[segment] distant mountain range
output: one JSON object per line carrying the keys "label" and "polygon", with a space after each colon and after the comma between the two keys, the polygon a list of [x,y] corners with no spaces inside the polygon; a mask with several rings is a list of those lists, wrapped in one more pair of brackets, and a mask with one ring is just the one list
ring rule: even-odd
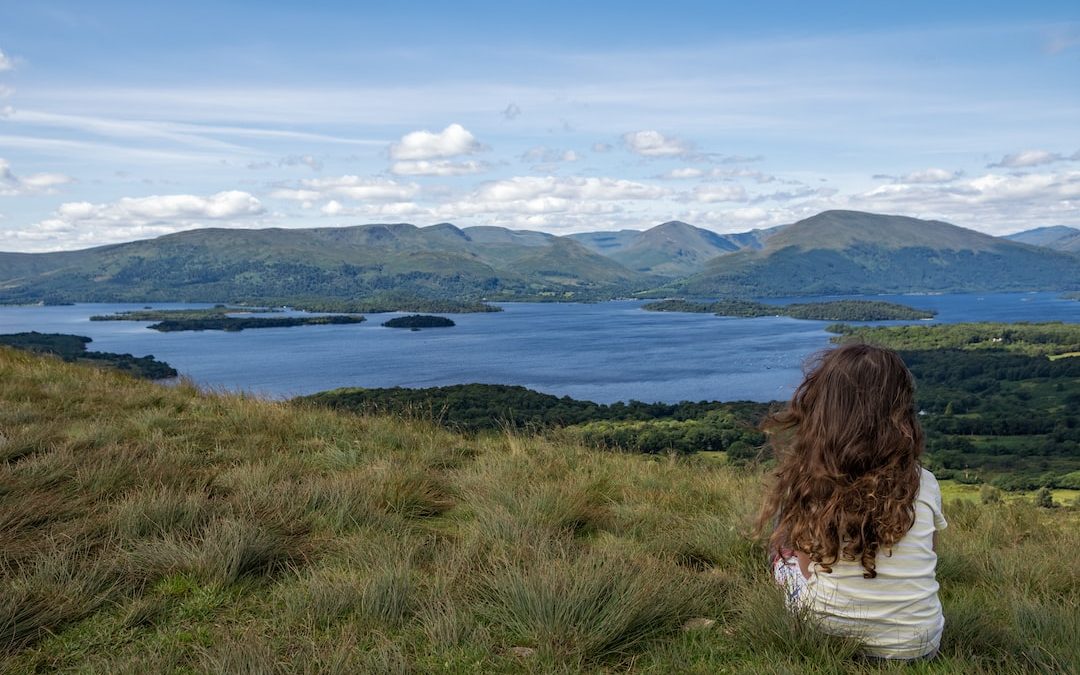
{"label": "distant mountain range", "polygon": [[1032,229],[1006,236],[1010,240],[1072,253],[1080,253],[1080,229],[1064,226],[1053,226]]}
{"label": "distant mountain range", "polygon": [[708,261],[718,256],[744,249],[761,249],[770,235],[780,229],[756,230],[740,234],[720,234],[678,221],[670,221],[644,231],[624,230],[613,232],[594,232],[568,235],[596,253],[609,257],[631,269],[642,273],[673,277],[685,276],[701,270]]}
{"label": "distant mountain range", "polygon": [[942,222],[850,211],[828,211],[787,226],[726,236],[674,220],[643,231],[596,232],[563,236],[489,226],[461,228],[445,223],[422,228],[408,224],[378,224],[336,228],[292,229],[198,229],[146,240],[75,251],[36,254],[0,253],[0,303],[196,301],[282,303],[323,306],[382,298],[407,310],[415,299],[474,302],[482,300],[595,300],[615,297],[680,295],[691,297],[1017,290],[1080,290],[1080,255],[1014,240],[1038,231],[1001,239]]}

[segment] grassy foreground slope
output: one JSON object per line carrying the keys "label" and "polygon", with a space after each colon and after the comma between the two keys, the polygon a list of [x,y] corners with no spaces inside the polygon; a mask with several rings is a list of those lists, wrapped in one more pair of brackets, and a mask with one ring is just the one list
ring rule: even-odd
{"label": "grassy foreground slope", "polygon": [[[0,348],[0,671],[161,672],[786,672],[875,672],[880,666],[853,660],[854,643],[822,636],[785,612],[767,579],[762,552],[742,532],[758,496],[759,477],[695,458],[675,459],[604,453],[557,440],[503,434],[468,437],[402,418],[360,416],[234,396],[208,396],[189,386],[166,388],[119,375]],[[931,664],[883,667],[886,672],[1065,672],[1078,662],[1080,571],[1066,559],[1080,544],[1075,512],[1017,504],[952,506],[941,546],[940,576],[947,619],[942,658]]]}

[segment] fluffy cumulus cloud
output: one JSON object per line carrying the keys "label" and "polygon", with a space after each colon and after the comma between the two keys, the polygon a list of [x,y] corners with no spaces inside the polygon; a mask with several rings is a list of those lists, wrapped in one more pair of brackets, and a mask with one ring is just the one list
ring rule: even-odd
{"label": "fluffy cumulus cloud", "polygon": [[485,148],[466,128],[454,122],[438,133],[426,130],[414,131],[403,136],[399,142],[391,144],[389,153],[392,160],[425,160],[446,158],[477,153]]}
{"label": "fluffy cumulus cloud", "polygon": [[669,195],[670,191],[665,188],[628,180],[602,177],[583,177],[525,176],[490,182],[481,186],[474,194],[478,200],[494,202],[509,202],[544,197],[587,200],[647,200],[656,199]]}
{"label": "fluffy cumulus cloud", "polygon": [[1026,150],[1016,153],[1005,155],[1000,161],[986,165],[989,168],[1026,168],[1059,162],[1065,159],[1061,154],[1042,150]]}
{"label": "fluffy cumulus cloud", "polygon": [[879,186],[863,193],[850,196],[847,201],[851,208],[938,218],[993,234],[1000,234],[1023,228],[1077,221],[1075,215],[1080,204],[1080,171],[1011,174],[990,173],[940,184],[918,183],[892,183]]}
{"label": "fluffy cumulus cloud", "polygon": [[333,198],[319,206],[320,213],[332,217],[349,217],[372,220],[391,218],[410,219],[415,222],[449,221],[464,224],[489,224],[554,231],[577,231],[629,224],[639,220],[620,219],[622,213],[633,211],[636,219],[656,201],[671,195],[668,189],[630,180],[595,177],[518,176],[506,179],[486,182],[469,192],[455,198],[444,197],[435,201],[420,203],[410,198],[384,203],[373,202],[355,203]]}
{"label": "fluffy cumulus cloud", "polygon": [[0,49],[0,72],[6,71],[14,69],[14,63],[12,59],[8,56]]}
{"label": "fluffy cumulus cloud", "polygon": [[390,179],[362,177],[354,175],[345,175],[337,177],[315,178],[302,180],[293,187],[280,187],[272,191],[270,196],[274,198],[303,202],[309,205],[320,200],[334,198],[343,198],[355,200],[397,201],[413,198],[419,191],[419,186],[413,183],[401,183]]}
{"label": "fluffy cumulus cloud", "polygon": [[53,193],[57,187],[73,182],[72,178],[64,174],[51,172],[30,174],[25,176],[18,176],[12,170],[8,161],[0,157],[0,196],[10,197],[34,194]]}
{"label": "fluffy cumulus cloud", "polygon": [[668,179],[675,180],[701,178],[705,173],[703,170],[695,167],[679,167],[671,170],[660,176],[659,177],[663,179]]}
{"label": "fluffy cumulus cloud", "polygon": [[633,153],[646,157],[673,157],[686,156],[692,153],[693,149],[691,144],[681,139],[670,136],[666,136],[658,131],[652,130],[644,130],[623,134],[622,141],[625,147]]}
{"label": "fluffy cumulus cloud", "polygon": [[486,163],[473,160],[462,161],[440,160],[405,160],[392,163],[389,171],[396,175],[419,176],[453,176],[475,174],[485,172],[491,167]]}
{"label": "fluffy cumulus cloud", "polygon": [[52,216],[25,229],[3,233],[20,242],[23,250],[47,250],[104,244],[156,236],[212,224],[221,225],[236,221],[249,225],[252,218],[264,214],[265,210],[259,200],[249,193],[241,191],[224,191],[208,196],[181,194],[126,198],[107,203],[69,202],[61,204]]}

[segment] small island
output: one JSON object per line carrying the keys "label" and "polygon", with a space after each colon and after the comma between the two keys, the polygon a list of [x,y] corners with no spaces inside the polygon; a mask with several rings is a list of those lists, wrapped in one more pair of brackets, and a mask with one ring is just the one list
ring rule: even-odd
{"label": "small island", "polygon": [[774,305],[745,300],[731,299],[708,303],[691,301],[683,299],[669,299],[645,304],[641,308],[648,311],[697,313],[711,313],[718,316],[748,318],[776,316],[784,316],[796,319],[826,321],[873,321],[896,320],[919,320],[932,319],[937,311],[915,308],[900,304],[880,301],[848,300],[780,305]]}
{"label": "small island", "polygon": [[228,306],[220,304],[210,308],[194,309],[155,309],[148,307],[141,310],[129,310],[106,315],[94,315],[90,317],[90,321],[153,321],[218,319],[225,318],[237,314],[280,312],[282,310],[263,307],[237,306]]}
{"label": "small island", "polygon": [[34,331],[19,333],[0,335],[0,344],[26,351],[42,354],[50,354],[58,357],[67,362],[78,362],[98,366],[110,367],[140,378],[153,380],[177,377],[177,371],[167,363],[157,360],[151,355],[136,357],[130,354],[122,354],[107,352],[87,351],[86,345],[93,341],[89,337],[70,334],[47,334]]}
{"label": "small island", "polygon": [[330,316],[298,317],[248,317],[240,318],[224,316],[215,318],[171,319],[152,324],[147,328],[163,332],[217,330],[233,332],[257,328],[269,328],[319,325],[357,324],[366,320],[364,316],[344,315],[332,315]]}
{"label": "small island", "polygon": [[415,329],[443,327],[452,327],[456,325],[452,320],[444,317],[428,315],[417,315],[404,316],[391,319],[382,323],[383,327]]}

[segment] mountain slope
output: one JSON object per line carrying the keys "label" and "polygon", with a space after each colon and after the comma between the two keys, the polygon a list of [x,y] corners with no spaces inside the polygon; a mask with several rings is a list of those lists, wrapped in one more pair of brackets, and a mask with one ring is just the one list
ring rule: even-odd
{"label": "mountain slope", "polygon": [[473,300],[485,297],[521,298],[554,294],[581,300],[638,290],[651,282],[573,241],[539,233],[520,233],[500,228],[484,228],[472,235],[446,223],[423,228],[408,224],[378,224],[341,228],[243,230],[239,229],[203,229],[183,232],[155,239],[71,252],[40,254],[4,254],[0,259],[0,302],[123,301],[281,301],[298,298],[357,299],[391,292],[429,298]]}
{"label": "mountain slope", "polygon": [[711,260],[704,271],[666,286],[664,292],[703,296],[734,294],[764,296],[906,292],[943,292],[1070,289],[1080,287],[1080,257],[997,238],[943,222],[849,211],[828,211],[785,227],[772,236],[761,251],[743,250]]}
{"label": "mountain slope", "polygon": [[1013,241],[1074,253],[1080,253],[1080,229],[1064,226],[1052,226],[1032,229],[1006,236],[1005,238]]}
{"label": "mountain slope", "polygon": [[629,230],[572,234],[570,238],[577,240],[594,252],[604,255],[635,271],[667,277],[680,277],[700,271],[708,261],[718,256],[745,248],[762,248],[764,240],[773,232],[758,230],[746,233],[723,235],[679,221],[670,221],[642,231]]}

